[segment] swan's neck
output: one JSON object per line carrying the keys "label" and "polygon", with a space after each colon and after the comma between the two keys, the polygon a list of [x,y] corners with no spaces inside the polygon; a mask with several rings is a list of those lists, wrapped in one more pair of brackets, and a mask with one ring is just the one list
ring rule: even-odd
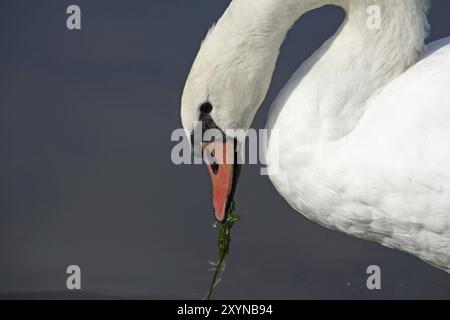
{"label": "swan's neck", "polygon": [[[423,50],[427,29],[425,1],[417,0],[381,0],[377,1],[350,0],[340,2],[346,13],[346,18],[339,31],[316,52],[304,66],[295,79],[298,108],[299,126],[303,126],[302,139],[308,143],[315,141],[336,140],[346,135],[355,128],[360,118],[368,106],[367,100],[376,94],[379,89],[402,73],[410,66],[415,63]],[[378,5],[381,20],[379,26],[376,25],[376,17],[371,15],[374,11],[368,10],[370,4]]]}
{"label": "swan's neck", "polygon": [[[244,50],[255,58],[262,59],[267,67],[262,70],[260,76],[265,79],[268,87],[280,48],[289,29],[306,12],[328,4],[340,6],[346,11],[346,18],[339,30],[304,66],[302,76],[298,81],[303,87],[305,98],[303,105],[299,106],[304,114],[305,139],[336,138],[350,132],[364,110],[364,102],[381,87],[403,72],[411,65],[415,63],[423,48],[428,26],[426,15],[428,0],[263,0],[234,0],[216,28],[230,34],[229,39],[249,49]],[[230,42],[223,42],[224,50],[230,50]],[[377,7],[381,21],[377,22]]]}

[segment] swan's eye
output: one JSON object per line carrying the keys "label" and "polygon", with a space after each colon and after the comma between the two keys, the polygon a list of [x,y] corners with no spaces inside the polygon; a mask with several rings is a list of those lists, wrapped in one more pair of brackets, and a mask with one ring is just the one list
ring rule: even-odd
{"label": "swan's eye", "polygon": [[208,102],[203,103],[200,107],[200,109],[201,113],[206,114],[212,113],[211,112],[213,108],[213,106]]}

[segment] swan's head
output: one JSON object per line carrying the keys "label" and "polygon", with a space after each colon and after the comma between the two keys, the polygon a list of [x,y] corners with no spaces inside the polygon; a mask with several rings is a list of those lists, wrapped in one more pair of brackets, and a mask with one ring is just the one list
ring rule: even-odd
{"label": "swan's head", "polygon": [[[217,127],[224,131],[228,129],[249,129],[256,112],[266,95],[268,89],[275,64],[275,55],[269,49],[263,50],[267,43],[261,44],[262,48],[255,48],[255,39],[241,38],[240,36],[226,37],[229,32],[223,33],[217,32],[220,26],[216,26],[213,30],[209,32],[200,49],[194,62],[184,88],[182,99],[181,117],[183,126],[188,133],[192,132],[195,121],[199,121],[205,110]],[[206,110],[201,109],[206,104],[210,104]]]}
{"label": "swan's head", "polygon": [[[236,153],[237,146],[232,144],[236,139],[233,130],[240,129],[247,130],[250,126],[257,110],[265,97],[270,83],[279,49],[270,48],[271,41],[270,37],[271,33],[259,32],[250,36],[239,31],[242,25],[225,23],[229,16],[234,14],[231,6],[214,28],[208,34],[201,46],[186,82],[182,98],[181,116],[183,126],[188,136],[192,138],[195,122],[201,121],[204,130],[213,128],[223,133],[223,140],[211,142],[209,138],[201,144],[203,148],[220,148],[229,152]],[[230,163],[221,163],[217,157],[235,159],[233,156],[215,152],[216,158],[206,161],[213,181],[213,192],[215,216],[218,221],[224,221],[229,207],[236,183],[238,169],[238,165]]]}

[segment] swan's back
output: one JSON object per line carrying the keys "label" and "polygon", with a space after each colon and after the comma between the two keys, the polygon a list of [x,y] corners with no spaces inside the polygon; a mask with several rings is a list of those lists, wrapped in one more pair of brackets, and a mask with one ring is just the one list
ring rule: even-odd
{"label": "swan's back", "polygon": [[[407,251],[450,273],[450,37],[430,45],[430,50],[419,62],[374,94],[368,101],[366,110],[353,131],[336,141],[303,145],[295,145],[301,134],[295,127],[296,119],[300,114],[295,112],[295,91],[304,75],[298,74],[288,83],[272,109],[268,124],[269,129],[289,130],[291,136],[281,141],[280,170],[270,178],[279,191],[294,208],[318,223],[363,238],[377,241],[387,246]],[[308,73],[304,65],[302,73]]]}
{"label": "swan's back", "polygon": [[375,181],[373,187],[380,188],[381,192],[374,192],[369,196],[363,192],[354,192],[363,201],[367,201],[381,214],[394,218],[393,228],[389,228],[389,233],[380,241],[389,246],[412,252],[427,261],[450,272],[450,37],[430,45],[430,52],[426,53],[424,58],[388,85],[376,96],[368,102],[369,106],[356,130],[349,135],[340,155],[344,158],[344,152],[350,152],[354,161],[349,164],[363,171],[372,167],[375,171],[361,174],[368,181]]}

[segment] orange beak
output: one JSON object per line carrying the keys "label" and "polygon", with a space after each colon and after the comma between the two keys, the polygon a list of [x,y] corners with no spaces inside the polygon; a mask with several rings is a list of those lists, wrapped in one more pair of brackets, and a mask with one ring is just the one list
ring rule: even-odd
{"label": "orange beak", "polygon": [[239,164],[237,164],[236,149],[234,141],[228,140],[224,141],[202,142],[204,160],[207,165],[212,180],[213,196],[213,202],[215,219],[219,222],[225,222],[232,201],[240,170]]}

